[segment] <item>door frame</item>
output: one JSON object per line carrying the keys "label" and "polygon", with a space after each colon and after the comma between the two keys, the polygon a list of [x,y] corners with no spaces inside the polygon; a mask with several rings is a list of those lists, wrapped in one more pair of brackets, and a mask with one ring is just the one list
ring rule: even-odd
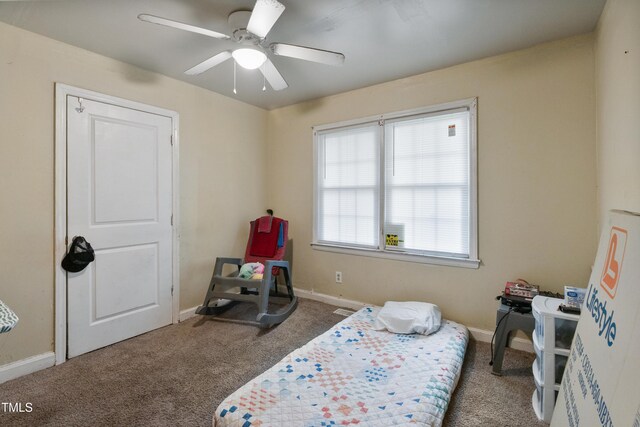
{"label": "door frame", "polygon": [[67,96],[73,96],[159,115],[171,118],[172,124],[172,200],[173,219],[172,234],[172,324],[179,323],[180,271],[179,266],[180,235],[179,228],[180,221],[179,208],[179,114],[173,111],[64,84],[55,82],[55,125],[54,158],[55,167],[54,188],[54,283],[55,287],[54,304],[54,333],[55,363],[60,364],[66,362],[67,350],[67,278],[66,271],[60,266],[67,249],[67,176]]}

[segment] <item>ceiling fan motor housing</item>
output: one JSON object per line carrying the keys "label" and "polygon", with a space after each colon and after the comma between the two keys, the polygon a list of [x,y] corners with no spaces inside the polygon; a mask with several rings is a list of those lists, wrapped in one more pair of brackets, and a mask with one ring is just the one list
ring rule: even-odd
{"label": "ceiling fan motor housing", "polygon": [[255,35],[246,30],[252,12],[247,10],[240,10],[231,13],[228,17],[228,22],[231,32],[233,40],[239,43],[253,45],[258,45],[261,41],[261,39]]}

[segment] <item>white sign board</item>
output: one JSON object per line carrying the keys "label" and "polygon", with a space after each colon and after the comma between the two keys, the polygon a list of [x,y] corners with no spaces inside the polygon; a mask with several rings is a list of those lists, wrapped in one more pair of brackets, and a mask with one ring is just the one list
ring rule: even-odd
{"label": "white sign board", "polygon": [[603,229],[587,292],[562,381],[551,424],[553,426],[626,426],[640,427],[640,216],[620,211],[611,211]]}

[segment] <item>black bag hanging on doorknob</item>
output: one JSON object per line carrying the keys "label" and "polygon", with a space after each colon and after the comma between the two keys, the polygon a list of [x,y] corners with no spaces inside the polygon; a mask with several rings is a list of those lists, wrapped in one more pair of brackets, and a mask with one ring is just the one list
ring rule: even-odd
{"label": "black bag hanging on doorknob", "polygon": [[63,269],[69,272],[79,272],[85,269],[87,265],[94,261],[95,257],[93,248],[85,238],[81,236],[75,236],[73,240],[68,252],[63,259],[61,265]]}

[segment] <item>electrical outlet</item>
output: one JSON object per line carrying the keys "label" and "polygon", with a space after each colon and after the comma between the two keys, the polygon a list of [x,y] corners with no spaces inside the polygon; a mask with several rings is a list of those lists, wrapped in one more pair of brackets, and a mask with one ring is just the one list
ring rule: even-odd
{"label": "electrical outlet", "polygon": [[338,271],[336,271],[335,276],[335,282],[338,283],[342,283],[342,272]]}

